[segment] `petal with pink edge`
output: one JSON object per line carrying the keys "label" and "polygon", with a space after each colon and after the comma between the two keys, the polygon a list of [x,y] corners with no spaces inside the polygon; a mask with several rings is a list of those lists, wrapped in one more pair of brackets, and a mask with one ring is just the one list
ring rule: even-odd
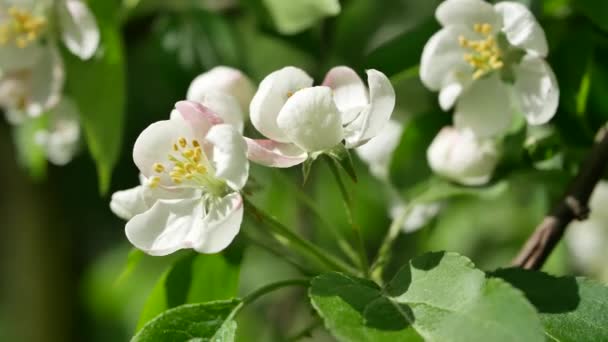
{"label": "petal with pink edge", "polygon": [[308,158],[307,153],[295,145],[287,143],[282,143],[267,139],[253,140],[255,139],[244,138],[248,146],[248,159],[254,162],[265,166],[281,168],[286,168],[303,163]]}

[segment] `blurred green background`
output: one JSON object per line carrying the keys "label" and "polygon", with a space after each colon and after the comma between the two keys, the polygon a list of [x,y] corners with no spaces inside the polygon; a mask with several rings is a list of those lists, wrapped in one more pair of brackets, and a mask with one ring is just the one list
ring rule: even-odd
{"label": "blurred green background", "polygon": [[[421,85],[416,71],[423,45],[439,27],[432,14],[440,0],[343,0],[339,14],[329,13],[322,0],[243,0],[221,11],[208,6],[222,1],[98,0],[94,9],[112,6],[120,29],[125,52],[126,102],[121,153],[114,170],[109,193],[137,185],[137,171],[131,160],[131,149],[138,134],[150,123],[167,117],[175,102],[183,98],[192,78],[216,65],[236,66],[257,82],[270,72],[289,64],[303,68],[319,82],[326,71],[334,65],[347,65],[360,72],[368,68],[377,68],[392,78],[397,94],[396,118],[407,125],[405,131],[420,129],[416,123],[432,115],[439,123],[432,132],[422,132],[416,146],[399,146],[391,167],[391,181],[402,190],[429,176],[425,156],[426,146],[440,126],[450,121],[449,114],[439,112],[436,96]],[[110,212],[108,194],[100,196],[96,168],[90,156],[83,152],[66,167],[49,167],[44,179],[33,180],[17,162],[10,125],[0,124],[1,177],[3,184],[0,214],[3,236],[0,242],[0,341],[124,341],[132,336],[147,298],[167,268],[178,260],[191,257],[186,251],[169,257],[150,257],[132,253],[124,234],[124,223]],[[485,270],[507,265],[519,247],[561,193],[593,139],[593,133],[608,119],[608,65],[606,24],[584,5],[602,7],[601,2],[553,0],[549,1],[523,1],[533,9],[547,33],[551,48],[549,60],[557,74],[563,98],[549,138],[525,149],[517,133],[509,137],[515,146],[503,163],[496,178],[506,178],[509,187],[492,198],[461,196],[444,203],[442,212],[423,229],[399,237],[392,268],[427,250],[449,250],[464,254]],[[338,189],[324,163],[315,164],[309,182],[302,188],[300,169],[276,170],[252,166],[254,201],[288,225],[322,246],[337,248],[325,226],[295,192],[301,191],[316,203],[316,208],[329,223],[348,233],[349,229]],[[288,289],[272,294],[246,310],[239,318],[238,341],[284,341],[313,322],[311,308],[299,299],[307,295],[301,290]],[[369,174],[368,167],[355,157],[359,183],[350,185],[355,197],[355,221],[362,227],[369,255],[373,257],[390,223],[386,185]],[[241,263],[239,293],[246,294],[263,284],[299,274],[289,263],[251,244],[247,248],[241,236],[225,254]],[[559,246],[544,269],[555,274],[580,273],[573,266],[564,245]],[[583,100],[588,109],[584,114],[576,111],[585,77],[588,90]],[[333,341],[328,335],[317,328],[308,340]],[[68,89],[78,83],[78,74],[68,74]],[[245,132],[251,136],[256,134],[250,126]],[[254,229],[246,222],[241,229]]]}

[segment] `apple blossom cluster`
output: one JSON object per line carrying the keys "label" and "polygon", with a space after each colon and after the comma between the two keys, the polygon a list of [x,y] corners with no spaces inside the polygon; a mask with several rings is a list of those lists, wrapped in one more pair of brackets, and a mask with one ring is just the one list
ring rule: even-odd
{"label": "apple blossom cluster", "polygon": [[[133,159],[140,172],[140,186],[114,193],[109,207],[116,215],[128,221],[125,228],[127,237],[134,246],[150,255],[166,255],[180,249],[191,248],[202,253],[215,253],[227,247],[239,231],[243,217],[243,199],[241,192],[248,179],[249,161],[272,167],[290,167],[328,152],[342,144],[348,149],[360,146],[382,132],[390,118],[395,104],[395,94],[388,77],[376,70],[368,70],[368,87],[354,71],[346,67],[337,67],[329,71],[321,86],[313,86],[313,79],[300,69],[290,66],[274,72],[262,81],[257,91],[251,81],[239,71],[228,67],[217,67],[193,79],[184,101],[177,102],[168,120],[156,122],[145,129],[136,140],[133,151]],[[248,112],[254,127],[270,139],[252,139],[241,136]]]}
{"label": "apple blossom cluster", "polygon": [[73,54],[84,60],[91,59],[99,44],[100,35],[94,16],[82,0],[0,0],[0,107],[4,112],[9,122],[16,125],[23,124],[25,121],[48,114],[47,127],[36,134],[34,141],[43,147],[49,160],[56,164],[66,164],[77,150],[80,133],[78,117],[78,110],[73,102],[62,96],[65,74],[63,63],[58,48],[58,40],[62,41],[66,48]]}
{"label": "apple blossom cluster", "polygon": [[547,41],[543,30],[527,7],[519,3],[507,1],[492,5],[481,0],[446,0],[436,9],[436,18],[443,27],[427,42],[422,55],[420,67],[420,77],[425,86],[434,91],[439,91],[439,103],[442,109],[447,111],[454,107],[454,126],[441,130],[427,151],[429,164],[435,172],[445,177],[467,185],[483,184],[489,180],[499,159],[499,141],[510,128],[515,115],[522,113],[529,125],[539,125],[547,123],[556,113],[559,96],[559,89],[553,72],[544,59],[548,53]]}

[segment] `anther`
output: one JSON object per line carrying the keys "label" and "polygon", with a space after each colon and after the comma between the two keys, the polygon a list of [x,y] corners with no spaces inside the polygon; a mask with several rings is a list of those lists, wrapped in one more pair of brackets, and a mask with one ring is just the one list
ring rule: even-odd
{"label": "anther", "polygon": [[163,165],[159,163],[155,163],[153,166],[155,172],[160,173],[162,173],[165,169]]}
{"label": "anther", "polygon": [[185,148],[187,145],[187,141],[184,137],[180,137],[178,140],[179,145],[183,148]]}

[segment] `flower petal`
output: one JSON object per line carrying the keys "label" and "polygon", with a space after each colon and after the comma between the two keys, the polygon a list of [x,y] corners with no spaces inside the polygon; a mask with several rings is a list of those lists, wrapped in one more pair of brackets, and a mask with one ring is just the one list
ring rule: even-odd
{"label": "flower petal", "polygon": [[490,140],[481,140],[475,137],[474,133],[470,130],[461,130],[451,127],[445,127],[437,135],[427,150],[427,159],[431,168],[434,172],[447,178],[461,183],[467,185],[480,185],[486,183],[491,177],[498,160],[498,154],[494,142]]}
{"label": "flower petal", "polygon": [[46,152],[46,158],[52,163],[56,165],[64,165],[71,161],[74,156],[78,151],[80,139],[80,131],[79,112],[76,103],[65,97],[47,114],[47,118],[48,123],[46,128],[35,133],[35,142]]}
{"label": "flower petal", "polygon": [[187,100],[202,102],[205,95],[210,92],[221,92],[236,98],[240,106],[243,113],[248,113],[249,109],[249,105],[255,92],[255,87],[249,78],[240,71],[231,67],[223,66],[217,66],[198,76],[191,82],[187,92]]}
{"label": "flower petal", "polygon": [[143,192],[144,186],[140,185],[133,188],[115,192],[111,198],[110,207],[113,213],[124,220],[130,220],[134,216],[142,213],[148,209],[148,207],[143,198]]}
{"label": "flower petal", "polygon": [[343,137],[343,131],[341,117],[339,112],[333,100],[332,91],[330,87],[318,86],[303,89],[297,92],[290,97],[281,110],[277,118],[277,122],[278,126],[290,140],[296,145],[307,152],[322,151],[332,148],[339,144]]}
{"label": "flower petal", "polygon": [[322,85],[332,88],[334,93],[334,100],[337,107],[342,114],[342,120],[343,124],[350,123],[369,102],[368,96],[368,92],[363,82],[354,70],[348,67],[343,66],[339,66],[333,68],[327,73]]}
{"label": "flower petal", "polygon": [[[195,134],[200,137],[205,136],[210,128],[214,125],[220,124],[224,122],[222,118],[209,108],[195,101],[180,101],[175,104],[177,111],[186,122],[195,130]],[[175,113],[172,112],[172,118],[175,118]]]}
{"label": "flower petal", "polygon": [[472,78],[472,68],[465,62],[464,57],[465,52],[459,44],[459,37],[463,34],[466,38],[470,34],[469,30],[461,26],[450,26],[443,29],[434,34],[426,44],[423,50],[420,66],[420,78],[424,85],[431,90],[438,91],[447,84],[459,79],[468,79]]}
{"label": "flower petal", "polygon": [[242,110],[236,98],[225,93],[214,91],[210,91],[199,95],[197,102],[209,109],[219,117],[221,118],[223,122],[234,126],[239,132],[243,132],[245,115]]}
{"label": "flower petal", "polygon": [[252,100],[250,106],[250,112],[251,122],[257,130],[270,139],[281,142],[290,142],[289,139],[277,124],[277,118],[281,110],[290,96],[297,92],[298,90],[312,86],[314,80],[302,70],[294,67],[286,67],[268,75],[260,84],[259,88]]}
{"label": "flower petal", "polygon": [[521,110],[525,116],[529,124],[534,125],[539,125],[548,122],[555,114],[558,106],[559,98],[559,89],[556,78],[551,68],[543,59],[527,55],[519,65],[515,66],[515,74],[514,95]]}
{"label": "flower petal", "polygon": [[382,131],[376,136],[363,145],[357,148],[356,151],[360,158],[369,165],[370,171],[373,175],[380,179],[387,179],[389,170],[388,169],[393,154],[400,141],[404,126],[400,122],[391,119],[384,127]]}
{"label": "flower petal", "polygon": [[30,44],[24,48],[20,48],[16,46],[7,44],[0,49],[0,64],[3,73],[25,69],[31,68],[36,63],[39,61],[46,48],[39,44]]}
{"label": "flower petal", "polygon": [[84,60],[91,58],[99,46],[100,38],[100,33],[95,18],[85,3],[80,0],[65,0],[59,1],[58,10],[58,17],[60,22],[61,28],[62,39],[67,48],[75,55]]}
{"label": "flower petal", "polygon": [[511,44],[526,50],[535,56],[544,57],[548,54],[548,45],[544,31],[528,8],[522,4],[514,2],[506,1],[498,3],[494,6],[496,11],[502,16],[503,22],[503,26],[502,30]]}
{"label": "flower petal", "polygon": [[495,73],[486,78],[475,81],[467,91],[461,95],[455,109],[454,119],[454,123],[457,128],[469,128],[478,136],[484,138],[502,134],[510,127],[513,111],[508,94],[508,90]]}
{"label": "flower petal", "polygon": [[54,46],[49,45],[39,60],[31,69],[30,88],[31,86],[26,112],[32,116],[37,116],[46,110],[56,105],[60,101],[65,79],[65,75],[63,63],[60,55]]}
{"label": "flower petal", "polygon": [[225,180],[230,187],[236,190],[240,189],[246,184],[249,173],[249,165],[247,157],[247,145],[241,135],[233,126],[226,124],[212,126],[205,139],[213,145],[213,152],[212,157],[215,169],[215,176]]}
{"label": "flower petal", "polygon": [[373,69],[367,71],[370,93],[370,103],[359,115],[354,121],[347,125],[345,129],[346,133],[345,139],[347,148],[356,147],[366,142],[378,134],[383,128],[389,120],[395,107],[395,92],[389,79],[382,73]]}
{"label": "flower petal", "polygon": [[193,131],[191,127],[186,121],[178,120],[166,120],[156,122],[150,125],[140,134],[135,143],[133,151],[133,159],[142,174],[147,178],[155,176],[160,177],[160,185],[173,186],[174,184],[166,172],[160,174],[155,172],[155,164],[159,163],[168,168],[171,163],[169,160],[169,155],[174,154],[173,147],[181,136],[189,140],[194,137]]}
{"label": "flower petal", "polygon": [[226,248],[234,239],[240,230],[244,211],[243,202],[240,194],[235,192],[228,195],[220,199],[214,200],[208,205],[209,209],[203,221],[205,229],[205,237],[194,241],[200,241],[200,244],[195,245],[194,249],[201,253],[216,253]]}
{"label": "flower petal", "polygon": [[500,18],[491,4],[481,0],[446,0],[438,6],[435,14],[438,21],[445,27],[456,25],[472,26],[477,23],[482,24],[486,23],[491,25],[495,28],[500,28]]}
{"label": "flower petal", "polygon": [[300,164],[306,160],[308,156],[306,152],[302,150],[294,144],[281,143],[266,139],[259,139],[257,140],[245,138],[248,148],[247,156],[249,160],[262,165],[271,167],[286,168]]}
{"label": "flower petal", "polygon": [[204,238],[204,228],[203,218],[205,214],[203,202],[199,199],[185,199],[159,200],[148,210],[134,217],[127,222],[125,229],[128,240],[137,248],[148,254],[157,256],[168,255],[180,249],[191,248],[202,243],[199,239]]}
{"label": "flower petal", "polygon": [[464,89],[463,83],[458,82],[452,82],[441,88],[439,95],[439,103],[441,108],[445,111],[450,110],[454,105],[459,97],[462,93]]}

